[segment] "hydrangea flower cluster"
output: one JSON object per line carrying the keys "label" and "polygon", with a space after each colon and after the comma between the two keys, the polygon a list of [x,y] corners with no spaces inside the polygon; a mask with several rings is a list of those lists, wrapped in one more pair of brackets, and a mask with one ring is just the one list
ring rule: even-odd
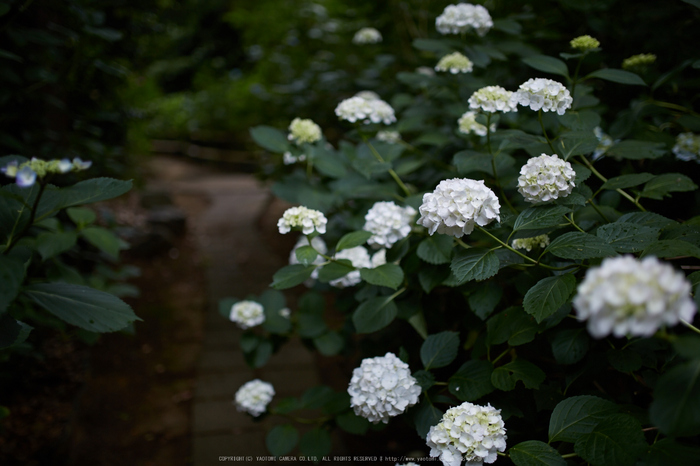
{"label": "hydrangea flower cluster", "polygon": [[594,134],[598,140],[598,144],[595,149],[592,155],[592,160],[597,160],[605,154],[609,148],[613,146],[616,142],[610,136],[603,132],[603,130],[599,127],[594,127]]}
{"label": "hydrangea flower cluster", "polygon": [[342,120],[346,120],[352,123],[359,121],[365,124],[382,122],[385,124],[390,124],[396,121],[394,110],[389,104],[382,100],[377,98],[373,99],[367,99],[359,96],[355,96],[344,100],[335,108],[335,114]]}
{"label": "hydrangea flower cluster", "polygon": [[557,154],[552,155],[542,154],[541,156],[530,158],[520,171],[518,179],[518,190],[529,203],[542,203],[568,196],[574,188],[575,171],[571,167],[570,163],[558,158]]}
{"label": "hydrangea flower cluster", "polygon": [[392,201],[386,202],[376,202],[369,210],[365,216],[365,224],[363,229],[373,234],[366,243],[376,248],[382,247],[389,248],[395,243],[409,234],[411,230],[411,224],[416,214],[416,210],[409,206],[403,207],[398,206]]}
{"label": "hydrangea flower cluster", "polygon": [[463,460],[470,466],[480,466],[484,463],[493,463],[497,458],[497,452],[503,452],[506,447],[506,432],[500,412],[489,404],[484,407],[467,402],[449,409],[437,425],[431,427],[427,435],[427,446],[431,447],[430,456],[439,458],[445,466],[460,466]]}
{"label": "hydrangea flower cluster", "polygon": [[305,143],[313,143],[321,139],[321,128],[314,122],[310,119],[305,119],[295,118],[291,123],[289,127],[289,132],[288,139],[297,145],[301,145]]}
{"label": "hydrangea flower cluster", "polygon": [[[468,134],[473,133],[479,136],[487,136],[487,127],[482,124],[477,122],[476,119],[477,113],[474,111],[468,111],[462,115],[458,121],[458,131],[464,134]],[[491,124],[491,132],[495,131],[495,124]]]}
{"label": "hydrangea flower cluster", "polygon": [[327,220],[322,212],[308,208],[304,206],[300,206],[287,209],[279,220],[277,225],[280,233],[285,234],[289,232],[294,228],[300,228],[303,234],[308,235],[316,231],[323,235],[326,231]]}
{"label": "hydrangea flower cluster", "polygon": [[436,71],[448,71],[453,74],[464,73],[470,73],[473,69],[473,63],[464,55],[458,52],[455,52],[450,54],[443,56],[439,61],[435,68]]}
{"label": "hydrangea flower cluster", "polygon": [[353,37],[352,42],[359,45],[370,44],[378,43],[382,41],[382,35],[377,29],[369,27],[365,27],[357,31]]}
{"label": "hydrangea flower cluster", "polygon": [[504,113],[511,112],[517,112],[517,102],[513,100],[513,92],[507,90],[499,86],[488,86],[478,90],[472,94],[468,101],[471,109],[480,109],[485,112],[493,113],[499,111]]}
{"label": "hydrangea flower cluster", "polygon": [[479,36],[483,37],[493,26],[493,21],[487,9],[480,5],[474,5],[467,3],[460,3],[456,5],[450,5],[446,7],[441,15],[436,18],[436,28],[439,33],[444,34],[460,34],[474,30]]}
{"label": "hydrangea flower cluster", "polygon": [[700,163],[700,136],[690,132],[681,133],[677,136],[675,145],[672,150],[677,159],[684,161],[694,161]]}
{"label": "hydrangea flower cluster", "polygon": [[589,269],[578,287],[573,303],[579,320],[586,320],[589,333],[596,338],[603,338],[611,333],[617,337],[629,335],[638,336],[651,336],[664,324],[672,326],[681,320],[692,321],[696,311],[696,307],[690,295],[691,285],[683,273],[675,271],[671,265],[663,263],[653,256],[646,257],[640,260],[630,256],[605,258],[599,267]]}
{"label": "hydrangea flower cluster", "polygon": [[[320,236],[312,237],[311,245],[319,254],[314,261],[313,264],[319,265],[325,262],[325,260],[320,254],[327,254],[328,250],[326,243]],[[289,265],[299,264],[299,261],[296,255],[296,250],[300,247],[310,245],[307,236],[301,236],[291,251],[289,258]],[[318,278],[319,269],[317,268],[313,270],[310,278],[314,280]]]}
{"label": "hydrangea flower cluster", "polygon": [[417,223],[429,229],[429,234],[433,235],[436,231],[441,234],[447,234],[459,237],[471,233],[475,225],[484,226],[495,220],[500,221],[500,202],[491,189],[486,187],[483,180],[461,179],[450,179],[441,181],[432,193],[424,194],[422,204],[419,209],[421,216]]}
{"label": "hydrangea flower cluster", "polygon": [[237,324],[240,328],[245,329],[262,324],[265,320],[264,309],[262,305],[254,301],[243,300],[234,304],[231,309],[229,319]]}
{"label": "hydrangea flower cluster", "polygon": [[354,286],[361,282],[360,268],[375,268],[386,263],[386,250],[382,249],[377,252],[371,257],[367,249],[362,246],[358,246],[353,248],[344,249],[334,255],[334,259],[348,259],[356,270],[350,271],[347,275],[329,282],[330,285],[339,288],[344,288]]}
{"label": "hydrangea flower cluster", "polygon": [[87,170],[92,165],[92,161],[83,161],[79,158],[74,158],[72,162],[68,159],[56,159],[47,161],[36,158],[32,159],[21,164],[16,161],[9,162],[5,167],[0,168],[0,171],[10,178],[15,178],[17,185],[21,187],[31,187],[36,181],[37,177],[42,178],[49,174],[64,174],[73,171],[78,171]]}
{"label": "hydrangea flower cluster", "polygon": [[359,367],[354,369],[348,389],[355,414],[363,417],[375,424],[379,422],[388,423],[390,417],[400,415],[409,407],[415,405],[421,392],[421,388],[411,373],[408,365],[402,361],[392,353],[388,352],[384,356],[364,359]]}
{"label": "hydrangea flower cluster", "polygon": [[239,388],[235,395],[235,404],[238,411],[245,411],[255,417],[259,416],[266,411],[268,405],[275,394],[274,388],[270,383],[264,382],[258,379],[255,379],[246,383]]}
{"label": "hydrangea flower cluster", "polygon": [[634,55],[623,60],[622,64],[622,68],[626,70],[643,67],[653,64],[656,60],[656,55],[647,53],[648,54],[641,54]]}
{"label": "hydrangea flower cluster", "polygon": [[547,247],[550,243],[550,237],[546,234],[533,237],[516,239],[512,241],[512,247],[515,249],[524,249],[529,252],[533,249],[538,247],[543,248]]}
{"label": "hydrangea flower cluster", "polygon": [[376,136],[377,139],[381,141],[386,142],[390,144],[395,144],[399,143],[402,139],[400,133],[397,131],[379,131]]}
{"label": "hydrangea flower cluster", "polygon": [[584,35],[575,38],[570,41],[570,46],[575,49],[584,52],[600,47],[600,42],[596,39],[588,35]]}
{"label": "hydrangea flower cluster", "polygon": [[563,115],[567,109],[571,107],[573,100],[568,89],[560,83],[546,78],[533,78],[520,85],[519,90],[515,92],[512,96],[515,102],[523,106],[529,107],[535,111],[541,110],[547,112],[552,111],[556,111],[559,115]]}

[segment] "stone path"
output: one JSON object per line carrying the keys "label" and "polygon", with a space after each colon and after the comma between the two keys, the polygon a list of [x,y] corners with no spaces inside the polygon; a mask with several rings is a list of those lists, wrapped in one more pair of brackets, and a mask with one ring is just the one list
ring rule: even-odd
{"label": "stone path", "polygon": [[319,378],[312,354],[297,341],[290,342],[261,369],[252,370],[245,364],[238,340],[242,331],[218,313],[218,300],[227,297],[244,298],[250,294],[259,294],[267,288],[275,271],[286,263],[283,251],[289,251],[289,245],[279,244],[283,239],[264,234],[282,213],[274,211],[275,219],[269,212],[270,193],[250,174],[226,174],[168,157],[156,157],[153,162],[154,169],[166,174],[154,189],[164,189],[170,192],[178,205],[188,210],[189,232],[195,236],[206,267],[208,288],[207,292],[208,306],[202,351],[198,365],[197,385],[193,406],[192,445],[194,466],[221,465],[220,456],[253,457],[252,461],[238,461],[238,463],[263,465],[268,462],[255,460],[259,456],[268,455],[265,445],[265,434],[270,427],[282,421],[274,415],[256,423],[249,415],[237,411],[232,402],[234,393],[244,383],[255,378],[273,383],[277,399],[287,396],[299,396],[307,389],[319,383]]}

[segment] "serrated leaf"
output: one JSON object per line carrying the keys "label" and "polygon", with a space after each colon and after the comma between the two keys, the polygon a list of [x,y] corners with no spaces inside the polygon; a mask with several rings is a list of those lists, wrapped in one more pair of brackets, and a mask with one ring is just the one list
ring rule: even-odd
{"label": "serrated leaf", "polygon": [[318,280],[325,283],[343,277],[352,271],[355,270],[350,260],[346,259],[339,259],[325,265],[319,269]]}
{"label": "serrated leaf", "polygon": [[640,185],[647,182],[656,177],[657,176],[649,173],[639,173],[635,174],[624,175],[608,179],[601,187],[601,189],[613,190],[629,188]]}
{"label": "serrated leaf", "polygon": [[516,466],[566,466],[566,461],[555,449],[541,441],[533,440],[529,440],[518,444],[510,448],[508,452],[511,459]]}
{"label": "serrated leaf", "polygon": [[493,370],[493,366],[489,361],[479,360],[472,360],[465,363],[452,375],[448,381],[448,390],[461,401],[474,401],[492,392],[494,388],[491,382],[491,374]]}
{"label": "serrated leaf", "polygon": [[336,246],[336,253],[344,249],[348,249],[362,245],[372,236],[372,233],[362,230],[357,231],[346,234],[342,237],[341,237]]}
{"label": "serrated leaf", "polygon": [[624,414],[612,414],[602,419],[591,432],[583,435],[577,440],[574,447],[575,452],[583,459],[594,465],[606,465],[633,466],[641,455],[647,445],[642,430],[640,422],[630,415]]}
{"label": "serrated leaf", "polygon": [[519,358],[511,362],[495,369],[491,376],[491,382],[495,388],[505,391],[509,391],[515,388],[517,381],[522,381],[525,387],[531,389],[537,389],[541,383],[545,380],[546,375],[539,367],[521,358]]}
{"label": "serrated leaf", "polygon": [[459,282],[465,282],[473,280],[481,281],[491,277],[497,273],[499,269],[499,261],[498,257],[494,251],[483,248],[473,248],[466,250],[461,250],[453,257],[450,267],[453,273]]}
{"label": "serrated leaf", "polygon": [[282,456],[292,451],[299,441],[299,432],[292,424],[276,425],[267,433],[265,442],[268,450],[273,456]]}
{"label": "serrated leaf", "polygon": [[587,333],[584,329],[566,329],[556,333],[551,342],[552,352],[558,364],[567,365],[573,364],[583,359],[588,351],[590,343],[590,339]]}
{"label": "serrated leaf", "polygon": [[568,160],[571,156],[588,154],[593,152],[599,144],[599,140],[592,131],[588,130],[589,131],[572,131],[562,134],[560,138],[556,141],[555,146],[557,152],[561,154],[564,160]]}
{"label": "serrated leaf", "polygon": [[654,426],[658,426],[661,432],[670,436],[691,436],[700,434],[700,359],[694,359],[673,368],[661,376],[655,387],[654,394],[654,399],[650,407],[650,419]]}
{"label": "serrated leaf", "polygon": [[688,177],[684,175],[676,173],[667,173],[656,177],[650,181],[646,183],[640,195],[644,197],[660,200],[668,196],[672,192],[685,192],[697,189],[697,185]]}
{"label": "serrated leaf", "polygon": [[288,151],[290,147],[289,142],[285,134],[281,131],[272,127],[261,125],[250,129],[251,136],[256,143],[262,147],[272,152],[281,153]]}
{"label": "serrated leaf", "polygon": [[585,79],[596,78],[627,85],[638,85],[645,86],[647,85],[639,75],[628,71],[616,69],[607,68],[594,71],[586,76]]}
{"label": "serrated leaf", "polygon": [[360,269],[361,278],[368,283],[379,286],[385,286],[393,289],[397,289],[404,279],[404,274],[402,269],[398,265],[392,264],[384,264],[374,268],[364,268]]}
{"label": "serrated leaf", "polygon": [[576,280],[572,274],[566,274],[545,278],[541,280],[527,292],[524,298],[523,305],[525,312],[535,317],[538,324],[558,310],[568,299],[576,288]]}
{"label": "serrated leaf", "polygon": [[639,225],[632,223],[618,222],[603,225],[597,229],[596,235],[605,241],[619,253],[635,253],[643,250],[650,245],[657,241],[659,233],[658,229]]}
{"label": "serrated leaf", "polygon": [[534,69],[548,73],[560,75],[568,78],[569,77],[567,64],[556,58],[544,55],[534,55],[522,59],[523,62]]}
{"label": "serrated leaf", "polygon": [[552,241],[545,251],[561,258],[578,260],[579,259],[587,259],[613,256],[617,255],[616,251],[602,239],[586,233],[576,232],[570,232],[562,235]]}
{"label": "serrated leaf", "polygon": [[134,313],[130,306],[118,298],[110,294],[85,286],[61,283],[48,283],[27,286],[23,292],[35,302],[57,317],[71,324],[92,332],[102,333],[120,330],[137,320],[141,320]]}
{"label": "serrated leaf", "polygon": [[473,293],[468,296],[467,301],[471,310],[482,320],[485,320],[495,309],[502,297],[503,291],[501,287],[493,281],[488,281],[483,286],[479,286]]}
{"label": "serrated leaf", "polygon": [[680,240],[661,240],[653,243],[644,249],[640,257],[650,256],[654,256],[658,258],[667,258],[688,256],[700,258],[700,248],[688,242]]}
{"label": "serrated leaf", "polygon": [[609,148],[606,152],[606,156],[632,160],[651,159],[661,158],[667,152],[664,144],[662,143],[638,140],[623,140]]}
{"label": "serrated leaf", "polygon": [[[94,178],[79,182],[71,186],[56,191],[59,203],[56,209],[51,209],[51,211],[63,208],[88,204],[111,199],[122,195],[129,191],[132,187],[132,180],[125,181],[109,178]],[[45,215],[37,215],[37,220],[46,216]]]}
{"label": "serrated leaf", "polygon": [[567,222],[562,217],[572,211],[571,208],[557,205],[539,206],[530,207],[521,212],[518,216],[513,227],[514,231],[551,228]]}
{"label": "serrated leaf", "polygon": [[276,272],[273,277],[273,281],[270,286],[275,289],[280,290],[290,288],[300,284],[309,279],[316,266],[305,266],[301,264],[292,264],[284,267]]}
{"label": "serrated leaf", "polygon": [[450,263],[454,241],[452,237],[448,235],[434,235],[422,240],[419,244],[416,252],[417,252],[418,257],[427,262],[434,265]]}
{"label": "serrated leaf", "polygon": [[353,323],[358,333],[372,333],[385,327],[391,323],[396,317],[398,310],[392,296],[384,296],[367,299],[354,312],[352,318]]}
{"label": "serrated leaf", "polygon": [[426,370],[440,368],[448,365],[456,358],[459,345],[459,333],[450,331],[444,331],[439,333],[431,335],[424,341],[421,347],[420,354],[421,360]]}
{"label": "serrated leaf", "polygon": [[613,403],[603,399],[594,396],[583,395],[568,398],[558,403],[551,415],[548,432],[549,442],[558,441],[575,442],[583,435],[591,432],[601,419],[608,415],[618,411],[618,407]]}
{"label": "serrated leaf", "polygon": [[625,223],[632,223],[659,229],[660,230],[672,225],[678,224],[673,220],[669,219],[653,212],[633,212],[631,213],[625,214],[618,218],[616,222]]}

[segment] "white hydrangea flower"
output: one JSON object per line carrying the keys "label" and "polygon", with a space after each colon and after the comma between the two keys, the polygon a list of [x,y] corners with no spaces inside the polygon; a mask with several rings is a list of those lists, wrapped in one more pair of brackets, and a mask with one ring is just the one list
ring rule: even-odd
{"label": "white hydrangea flower", "polygon": [[281,234],[285,234],[289,232],[294,228],[301,228],[303,234],[308,235],[316,231],[323,235],[326,231],[327,218],[320,211],[309,209],[303,206],[288,208],[278,222],[278,229]]}
{"label": "white hydrangea flower", "polygon": [[353,37],[352,42],[359,45],[370,44],[378,43],[382,41],[382,35],[377,29],[369,27],[365,27],[357,31]]}
{"label": "white hydrangea flower", "polygon": [[493,21],[487,9],[480,5],[474,5],[467,3],[458,3],[460,4],[447,6],[441,15],[436,18],[436,28],[439,33],[444,34],[460,34],[474,30],[479,36],[483,37],[493,26]]}
{"label": "white hydrangea flower", "polygon": [[[473,111],[468,111],[463,114],[458,121],[458,129],[460,133],[467,134],[473,133],[479,136],[487,136],[487,127],[484,125],[476,121],[477,112]],[[491,126],[491,132],[494,132],[496,129],[496,125],[492,123]]]}
{"label": "white hydrangea flower", "polygon": [[[327,254],[328,250],[326,243],[319,235],[311,239],[311,244],[316,251],[320,253],[313,262],[313,263],[318,265],[324,263],[326,260],[320,254]],[[298,264],[299,262],[295,251],[300,247],[309,245],[308,238],[305,236],[301,236],[290,253],[289,260],[290,265]],[[311,281],[307,284],[312,286],[313,282],[318,277],[319,269],[315,268],[310,277]]]}
{"label": "white hydrangea flower", "polygon": [[376,100],[381,99],[379,95],[373,91],[367,90],[356,92],[355,97],[360,97],[366,100]]}
{"label": "white hydrangea flower", "polygon": [[519,90],[514,93],[512,97],[514,101],[521,105],[528,107],[535,111],[541,110],[545,112],[556,111],[559,115],[563,115],[567,109],[571,107],[573,100],[568,90],[561,83],[545,78],[533,78],[520,85]]}
{"label": "white hydrangea flower", "polygon": [[603,132],[603,130],[599,127],[594,127],[594,134],[598,140],[598,144],[595,149],[592,155],[592,160],[595,161],[597,160],[605,154],[609,148],[613,146],[616,142],[610,136]]}
{"label": "white hydrangea flower", "polygon": [[426,66],[422,66],[417,68],[416,68],[415,72],[422,75],[431,77],[435,75],[435,71],[431,68]]}
{"label": "white hydrangea flower", "polygon": [[546,234],[533,237],[516,239],[512,241],[512,247],[515,249],[524,249],[528,251],[528,252],[537,247],[542,248],[547,247],[550,243],[550,237]]}
{"label": "white hydrangea flower", "polygon": [[395,144],[399,143],[402,139],[400,133],[397,131],[390,131],[379,131],[376,136],[377,139],[381,141],[386,142],[390,144]]}
{"label": "white hydrangea flower", "polygon": [[384,357],[364,358],[359,368],[354,369],[348,389],[351,399],[351,404],[356,415],[363,417],[375,424],[379,422],[388,423],[390,417],[400,415],[409,407],[415,405],[421,392],[421,388],[411,374],[408,364],[404,363],[392,353],[388,352]]}
{"label": "white hydrangea flower", "polygon": [[430,456],[439,458],[445,466],[460,466],[463,460],[470,466],[480,466],[484,463],[493,463],[497,458],[497,452],[503,452],[506,448],[506,432],[500,412],[489,404],[484,407],[467,402],[449,409],[437,425],[431,427],[427,435],[426,442],[431,449]]}
{"label": "white hydrangea flower", "polygon": [[295,118],[291,123],[289,127],[289,132],[288,139],[297,145],[301,145],[305,143],[313,143],[321,139],[322,135],[321,128],[314,122],[310,119],[305,119]]}
{"label": "white hydrangea flower", "polygon": [[450,179],[441,181],[432,193],[426,193],[423,197],[423,202],[419,209],[421,216],[417,223],[429,229],[430,236],[436,232],[460,237],[471,233],[475,225],[484,226],[495,220],[500,221],[500,202],[491,189],[485,186],[483,180],[461,179]]}
{"label": "white hydrangea flower", "polygon": [[507,90],[499,86],[487,86],[474,92],[468,101],[470,108],[475,110],[480,109],[485,112],[493,113],[499,111],[504,113],[511,112],[517,112],[517,103],[513,99],[513,92]]}
{"label": "white hydrangea flower", "polygon": [[691,132],[687,132],[685,133],[681,133],[677,136],[675,145],[672,150],[678,160],[687,161],[694,161],[700,164],[700,137]]}
{"label": "white hydrangea flower", "polygon": [[335,114],[342,120],[346,120],[352,123],[359,121],[365,124],[382,122],[385,124],[390,124],[396,121],[396,119],[393,108],[387,103],[380,99],[367,99],[359,96],[355,96],[344,100],[335,108]]}
{"label": "white hydrangea flower", "polygon": [[358,246],[351,248],[342,250],[334,255],[334,259],[348,259],[356,270],[350,271],[347,275],[329,282],[330,285],[339,288],[344,288],[354,286],[361,282],[360,268],[375,268],[386,263],[386,251],[383,249],[375,253],[372,257],[364,246]]}
{"label": "white hydrangea flower", "polygon": [[274,388],[270,383],[264,382],[258,379],[255,379],[246,383],[239,388],[235,395],[235,404],[238,411],[245,411],[255,417],[259,416],[266,411],[268,405],[275,394]]}
{"label": "white hydrangea flower", "polygon": [[577,289],[577,294],[573,301],[579,321],[587,320],[588,332],[595,338],[602,338],[612,333],[615,337],[634,336],[651,336],[664,324],[673,326],[681,320],[692,321],[696,311],[696,307],[690,295],[692,286],[683,273],[677,271],[671,266],[652,256],[646,257],[640,260],[630,256],[605,258],[599,267],[589,269]]}
{"label": "white hydrangea flower", "polygon": [[289,319],[291,315],[291,310],[288,308],[286,307],[279,310],[279,315],[284,318]]}
{"label": "white hydrangea flower", "polygon": [[574,187],[575,172],[571,167],[570,163],[558,158],[557,154],[552,155],[542,154],[542,156],[530,158],[525,165],[521,168],[518,180],[518,190],[529,203],[542,203],[568,196]]}
{"label": "white hydrangea flower", "polygon": [[386,202],[376,202],[369,210],[365,216],[365,224],[363,229],[373,234],[367,242],[371,246],[378,248],[380,247],[389,248],[395,243],[409,234],[411,230],[411,224],[416,214],[416,210],[409,206],[403,207],[398,206],[392,201]]}
{"label": "white hydrangea flower", "polygon": [[453,74],[464,73],[470,73],[473,69],[473,64],[469,59],[469,58],[458,52],[454,52],[441,58],[435,68],[436,71],[448,71]]}
{"label": "white hydrangea flower", "polygon": [[298,162],[302,162],[306,160],[306,156],[305,154],[301,154],[297,156],[293,155],[291,152],[287,151],[283,153],[283,163],[286,165],[290,165]]}
{"label": "white hydrangea flower", "polygon": [[229,319],[237,324],[240,328],[245,329],[262,324],[265,320],[264,309],[262,305],[254,301],[245,300],[237,302],[233,305],[230,312]]}

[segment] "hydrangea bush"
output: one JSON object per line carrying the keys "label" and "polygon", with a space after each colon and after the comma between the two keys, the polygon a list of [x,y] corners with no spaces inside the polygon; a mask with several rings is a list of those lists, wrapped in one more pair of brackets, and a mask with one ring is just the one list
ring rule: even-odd
{"label": "hydrangea bush", "polygon": [[[288,416],[311,407],[324,411],[311,432],[300,439],[294,423],[273,428],[266,443],[273,454],[284,455],[299,445],[302,454],[320,457],[330,451],[330,432],[336,428],[353,435],[374,435],[369,423],[411,425],[416,435],[397,440],[406,451],[420,451],[446,464],[585,465],[692,464],[700,453],[697,443],[700,432],[700,330],[694,325],[700,269],[700,219],[695,203],[697,186],[685,166],[698,151],[692,128],[700,128],[700,118],[683,102],[662,102],[650,96],[668,80],[601,65],[595,54],[617,46],[587,36],[571,37],[560,45],[560,56],[538,55],[533,47],[513,48],[513,37],[523,40],[517,18],[493,19],[485,7],[461,3],[436,12],[433,38],[414,41],[424,67],[456,52],[474,64],[470,73],[425,73],[424,68],[398,74],[396,94],[341,96],[335,112],[347,133],[306,143],[307,159],[274,181],[272,192],[308,214],[282,217],[279,232],[303,234],[290,262],[272,277],[270,289],[258,297],[267,320],[242,335],[241,346],[249,364],[259,367],[290,338],[298,337],[324,356],[341,355],[356,362],[346,388],[312,387],[301,399],[286,399],[270,406],[267,413]],[[250,133],[262,147],[280,156],[293,146],[280,128],[256,127]],[[629,106],[614,113],[596,96],[604,91],[630,96]],[[287,303],[281,289],[301,293],[288,319],[278,314]],[[222,314],[227,316],[235,299],[222,301]],[[341,318],[330,319],[329,301]],[[389,141],[388,130],[401,135]],[[312,223],[323,217],[323,229]]]}

